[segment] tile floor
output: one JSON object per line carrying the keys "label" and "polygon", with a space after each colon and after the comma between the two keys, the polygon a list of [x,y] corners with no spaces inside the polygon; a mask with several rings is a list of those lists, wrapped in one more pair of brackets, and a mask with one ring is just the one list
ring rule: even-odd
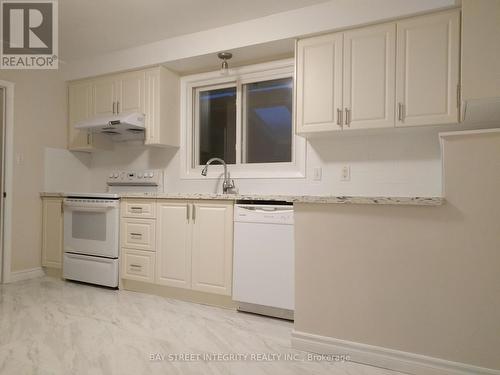
{"label": "tile floor", "polygon": [[[97,374],[137,375],[146,374],[266,374],[397,375],[397,372],[346,362],[269,361],[228,361],[202,360],[195,355],[209,355],[206,353],[260,355],[269,358],[273,355],[294,354],[301,358],[306,354],[290,348],[290,333],[293,325],[288,322],[222,309],[126,291],[117,291],[64,281],[49,277],[36,279],[0,286],[0,374],[10,375],[39,374]],[[194,356],[189,362],[181,361],[183,354],[190,354]]]}

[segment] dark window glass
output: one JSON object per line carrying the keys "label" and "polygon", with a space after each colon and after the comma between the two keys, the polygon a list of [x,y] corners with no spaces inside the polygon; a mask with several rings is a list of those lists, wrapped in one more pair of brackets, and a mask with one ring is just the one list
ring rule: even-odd
{"label": "dark window glass", "polygon": [[293,82],[292,77],[247,84],[243,85],[244,105],[243,152],[242,158],[244,163],[258,163],[291,162],[292,148],[292,116]]}
{"label": "dark window glass", "polygon": [[210,158],[217,157],[225,160],[227,164],[235,164],[236,160],[236,87],[229,87],[231,88],[216,89],[199,92],[199,161],[200,165],[205,164]]}

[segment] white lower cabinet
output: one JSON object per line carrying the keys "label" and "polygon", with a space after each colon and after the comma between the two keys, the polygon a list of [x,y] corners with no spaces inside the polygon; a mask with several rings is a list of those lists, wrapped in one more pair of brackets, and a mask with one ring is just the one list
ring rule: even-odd
{"label": "white lower cabinet", "polygon": [[158,201],[157,205],[158,219],[157,254],[157,265],[156,282],[159,284],[184,288],[216,294],[231,295],[233,228],[233,202],[205,201]]}
{"label": "white lower cabinet", "polygon": [[[137,213],[133,210],[122,211],[122,260],[122,278],[133,280],[227,296],[231,296],[232,286],[233,222],[233,201],[202,201],[157,199],[154,209],[147,211],[154,214],[153,218],[146,219],[137,218]],[[138,206],[138,201],[124,199],[121,208]],[[155,239],[151,246],[152,235]]]}
{"label": "white lower cabinet", "polygon": [[42,198],[42,267],[61,268],[62,266],[63,242],[63,223],[62,198]]}
{"label": "white lower cabinet", "polygon": [[122,257],[121,261],[122,267],[122,278],[146,282],[153,283],[155,279],[155,253],[146,251],[124,248],[122,251]]}
{"label": "white lower cabinet", "polygon": [[126,199],[121,202],[121,216],[131,218],[141,218],[154,219],[156,218],[156,214],[155,210],[156,206],[154,199]]}
{"label": "white lower cabinet", "polygon": [[156,221],[149,219],[133,219],[127,218],[122,220],[121,230],[122,242],[122,246],[124,247],[150,251],[154,251],[155,247],[155,233]]}
{"label": "white lower cabinet", "polygon": [[233,204],[221,203],[211,201],[198,203],[193,204],[193,211],[192,256],[192,289],[200,291],[225,295],[231,295],[232,265],[233,231]]}
{"label": "white lower cabinet", "polygon": [[163,285],[185,288],[191,288],[191,239],[192,227],[190,223],[190,203],[183,201],[159,201],[157,204],[158,225],[157,248],[157,262],[156,283]]}

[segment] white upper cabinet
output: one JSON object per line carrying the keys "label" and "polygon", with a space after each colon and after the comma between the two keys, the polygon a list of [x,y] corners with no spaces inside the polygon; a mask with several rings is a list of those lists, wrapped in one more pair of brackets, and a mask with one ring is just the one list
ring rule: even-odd
{"label": "white upper cabinet", "polygon": [[458,122],[459,58],[459,31],[460,13],[457,9],[452,11],[424,16],[401,21],[397,23],[397,73],[396,77],[397,126],[409,126],[454,123]]}
{"label": "white upper cabinet", "polygon": [[296,52],[297,56],[296,97],[297,134],[305,133],[341,130],[342,98],[342,47],[343,41],[342,34],[338,33],[305,39],[298,41]]}
{"label": "white upper cabinet", "polygon": [[141,72],[135,72],[127,73],[95,80],[93,84],[94,115],[112,115],[127,112],[145,112],[145,74],[142,70]]}
{"label": "white upper cabinet", "polygon": [[114,78],[102,78],[104,79],[99,79],[93,82],[93,115],[97,115],[101,116],[112,115],[115,113],[116,105],[117,86]]}
{"label": "white upper cabinet", "polygon": [[205,292],[226,295],[231,295],[232,265],[233,235],[233,205],[224,202],[206,201],[193,204],[192,274],[192,289]]}
{"label": "white upper cabinet", "polygon": [[116,102],[116,113],[131,112],[136,112],[145,113],[145,74],[142,70],[141,72],[133,72],[120,75],[115,82],[116,94],[115,100]]}
{"label": "white upper cabinet", "polygon": [[460,10],[452,10],[364,28],[298,40],[296,52],[296,114],[297,134],[306,134],[354,129],[363,129],[457,123],[459,108],[459,32]]}
{"label": "white upper cabinet", "polygon": [[391,23],[344,32],[344,52],[343,91],[344,117],[343,123],[346,128],[360,129],[371,128],[394,127],[395,116],[395,74],[396,46],[396,27],[395,23]]}
{"label": "white upper cabinet", "polygon": [[[79,151],[91,151],[97,147],[91,136],[75,130],[74,123],[91,116],[111,116],[128,112],[139,112],[145,114],[145,144],[155,146],[169,146],[178,147],[180,142],[180,127],[179,118],[180,96],[179,77],[162,66],[149,69],[107,76],[73,83],[69,84],[69,110],[70,116],[68,149]],[[102,138],[96,137],[101,148],[109,146],[109,142],[103,142]]]}
{"label": "white upper cabinet", "polygon": [[180,81],[177,75],[163,67],[156,67],[146,71],[145,75],[146,83],[146,135],[145,144],[155,146],[169,146],[178,147],[180,143],[180,120],[179,116],[180,100]]}
{"label": "white upper cabinet", "polygon": [[86,119],[92,115],[92,84],[88,82],[81,83],[74,83],[69,85],[68,90],[69,119],[68,144],[70,150],[87,151],[92,149],[92,135],[87,131],[75,129],[74,125],[78,122]]}

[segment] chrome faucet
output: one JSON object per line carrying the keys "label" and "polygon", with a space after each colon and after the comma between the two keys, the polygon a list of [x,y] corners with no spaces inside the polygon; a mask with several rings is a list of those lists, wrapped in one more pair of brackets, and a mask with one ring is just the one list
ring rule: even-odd
{"label": "chrome faucet", "polygon": [[234,182],[230,177],[227,168],[227,166],[224,160],[219,158],[212,158],[207,161],[207,162],[201,173],[202,176],[207,176],[208,166],[214,162],[218,162],[223,165],[224,169],[224,180],[222,185],[224,194],[228,193],[230,190],[235,188],[235,186]]}

